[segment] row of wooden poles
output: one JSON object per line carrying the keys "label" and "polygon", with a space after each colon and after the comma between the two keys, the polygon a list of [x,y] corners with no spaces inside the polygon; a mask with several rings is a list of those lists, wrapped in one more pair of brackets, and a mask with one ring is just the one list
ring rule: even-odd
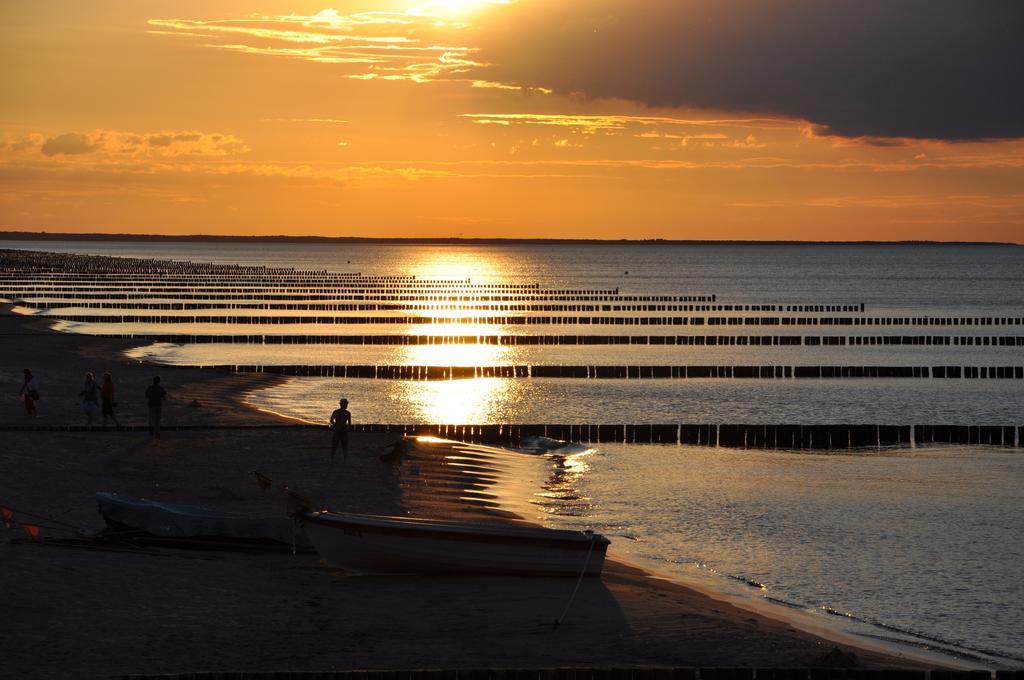
{"label": "row of wooden poles", "polygon": [[[21,285],[34,287],[71,288],[117,287],[121,288],[187,286],[191,288],[206,286],[217,288],[244,286],[257,286],[262,289],[278,286],[286,289],[299,288],[322,289],[344,288],[356,286],[421,288],[425,287],[512,290],[535,290],[540,288],[540,283],[492,283],[450,279],[420,279],[412,278],[396,280],[374,277],[350,276],[331,280],[284,277],[255,278],[247,276],[235,277],[210,277],[204,280],[193,277],[177,277],[169,275],[156,275],[149,277],[106,277],[93,274],[56,276],[33,273],[0,272],[0,282],[5,282],[9,285]],[[613,289],[600,289],[607,292]]]}
{"label": "row of wooden poles", "polygon": [[628,345],[709,346],[914,346],[1017,347],[1024,346],[1024,336],[923,336],[876,335],[870,336],[809,336],[787,335],[780,336],[712,335],[665,336],[629,335],[417,335],[395,334],[360,335],[195,335],[151,333],[108,334],[107,337],[181,344],[290,344],[377,345],[403,346],[480,344],[506,346],[534,346],[551,345],[574,346]]}
{"label": "row of wooden poles", "polygon": [[53,292],[86,292],[103,293],[131,291],[136,292],[168,294],[191,292],[234,293],[268,293],[289,292],[293,293],[356,292],[381,291],[388,292],[435,292],[439,294],[458,293],[485,293],[495,291],[522,291],[530,294],[587,295],[618,295],[618,289],[540,289],[533,286],[494,284],[436,284],[416,283],[398,284],[370,283],[355,281],[327,286],[286,286],[268,285],[258,286],[190,285],[186,286],[148,285],[115,283],[111,285],[97,283],[73,285],[43,284],[37,281],[27,282],[12,282],[7,285],[19,295],[29,296],[36,293]]}
{"label": "row of wooden poles", "polygon": [[[480,324],[518,326],[571,325],[636,326],[699,326],[703,318],[648,316],[411,316],[363,316],[256,314],[139,314],[95,313],[81,314],[57,313],[52,316],[66,321],[87,324],[218,324],[275,326],[303,324],[337,326],[356,324]],[[771,318],[762,316],[749,318],[739,317],[723,320],[720,316],[706,319],[708,326],[788,326],[797,325],[792,317]],[[819,326],[814,323],[805,323],[800,326]]]}
{"label": "row of wooden poles", "polygon": [[[805,450],[844,450],[955,444],[1024,448],[1024,426],[1000,425],[915,425],[837,424],[806,425],[792,424],[452,424],[397,424],[357,423],[350,428],[356,433],[389,433],[405,436],[429,436],[473,443],[507,446],[531,445],[529,438],[542,437],[568,442],[618,444],[670,444],[688,446],[752,449]],[[160,429],[179,431],[288,429],[327,429],[324,425],[185,425],[168,424]],[[0,431],[86,431],[86,425],[48,426],[24,425],[2,425]],[[122,427],[128,431],[145,431],[146,425]]]}
{"label": "row of wooden poles", "polygon": [[[423,301],[454,302],[468,301],[517,302],[548,301],[565,302],[693,302],[693,296],[667,295],[572,295],[541,293],[528,294],[472,293],[444,293],[426,294],[422,293],[401,295],[389,293],[357,294],[348,291],[328,294],[311,293],[302,295],[277,293],[247,294],[184,293],[173,294],[173,300],[238,300],[243,301],[288,300],[298,301],[313,300],[356,300],[425,302]],[[137,292],[96,294],[84,292],[60,292],[44,291],[33,293],[29,291],[9,291],[0,291],[0,296],[10,299],[30,298],[72,300],[134,300],[164,297],[159,294]]]}
{"label": "row of wooden poles", "polygon": [[458,366],[408,365],[205,365],[199,368],[227,370],[240,373],[261,373],[303,377],[428,381],[440,381],[482,378],[521,378],[542,379],[559,378],[632,380],[663,379],[859,379],[865,378],[972,379],[1024,380],[1024,366],[725,366],[647,366],[601,365],[595,366],[547,365]]}
{"label": "row of wooden poles", "polygon": [[741,667],[687,668],[659,667],[586,668],[560,667],[555,668],[505,669],[470,669],[314,671],[287,672],[272,671],[196,672],[176,674],[114,676],[114,680],[1024,680],[1024,670],[925,670],[838,668],[763,668]]}
{"label": "row of wooden poles", "polygon": [[625,425],[589,424],[428,425],[368,425],[360,426],[367,432],[398,432],[410,436],[432,436],[469,442],[520,445],[525,438],[542,436],[558,440],[586,443],[655,443],[728,448],[804,450],[838,450],[935,444],[970,444],[1020,448],[1024,427],[995,425],[989,426],[844,424],[830,425],[765,424],[647,424]]}
{"label": "row of wooden poles", "polygon": [[619,311],[652,312],[678,311],[701,312],[864,312],[863,304],[853,305],[698,304],[513,304],[470,303],[446,305],[442,303],[194,303],[168,302],[58,302],[31,300],[20,300],[20,305],[37,309],[87,308],[92,309],[160,310],[193,311],[219,309],[237,309],[291,311],[365,311],[442,309],[449,307],[464,310],[482,310],[536,312],[581,312],[592,311],[608,312]]}
{"label": "row of wooden poles", "polygon": [[0,282],[33,285],[65,286],[77,284],[89,287],[100,285],[115,285],[124,287],[186,284],[190,286],[207,285],[218,287],[248,285],[294,287],[344,287],[356,285],[393,286],[408,286],[467,287],[512,290],[531,290],[540,288],[540,283],[474,283],[469,279],[423,279],[412,276],[404,277],[382,276],[364,276],[360,274],[316,275],[309,277],[286,275],[268,276],[232,275],[190,276],[177,276],[169,274],[157,274],[138,276],[105,275],[97,273],[43,273],[28,271],[0,272]]}
{"label": "row of wooden poles", "polygon": [[1024,680],[1024,670],[926,670],[846,668],[790,668],[716,667],[712,668],[674,667],[647,667],[595,668],[558,667],[554,668],[507,669],[499,668],[472,669],[305,671],[240,671],[226,672],[210,671],[175,674],[113,676],[115,680]]}
{"label": "row of wooden poles", "polygon": [[10,276],[26,275],[71,278],[84,275],[104,277],[137,277],[166,278],[175,277],[184,280],[199,280],[209,277],[246,277],[263,276],[273,280],[282,277],[292,277],[297,279],[326,280],[357,278],[381,281],[408,281],[417,280],[414,275],[382,275],[364,276],[359,272],[329,272],[325,270],[300,270],[293,267],[270,267],[263,265],[250,265],[196,262],[181,260],[163,260],[159,259],[15,249],[0,249],[0,270]]}
{"label": "row of wooden poles", "polygon": [[[180,276],[222,274],[237,275],[262,274],[266,275],[289,274],[328,275],[325,271],[300,272],[292,268],[273,268],[255,265],[200,263],[185,261],[122,257],[14,249],[2,249],[0,253],[0,267],[6,272],[57,276],[88,273],[98,275],[176,275]],[[393,277],[397,279],[404,279],[410,277]]]}
{"label": "row of wooden poles", "polygon": [[967,325],[964,319],[917,319],[890,317],[840,318],[832,317],[640,317],[604,316],[408,316],[238,315],[74,314],[58,314],[53,317],[72,322],[89,323],[211,324],[258,325],[497,325],[519,326],[526,325],[724,326],[940,326],[1011,326],[1024,324],[1024,317],[977,318]]}

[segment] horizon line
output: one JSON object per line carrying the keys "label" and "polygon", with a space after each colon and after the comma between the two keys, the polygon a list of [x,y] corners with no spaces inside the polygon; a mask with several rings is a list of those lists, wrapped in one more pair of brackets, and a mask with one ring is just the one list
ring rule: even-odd
{"label": "horizon line", "polygon": [[954,241],[905,239],[899,240],[806,240],[790,239],[768,240],[718,239],[673,239],[659,238],[637,239],[564,238],[441,237],[383,237],[296,235],[272,235],[166,234],[144,233],[24,231],[0,231],[0,240],[27,241],[118,241],[213,242],[246,242],[305,243],[329,242],[378,244],[491,245],[560,244],[599,245],[633,244],[638,245],[946,245],[950,246],[981,245],[1021,247],[1024,243],[992,241]]}

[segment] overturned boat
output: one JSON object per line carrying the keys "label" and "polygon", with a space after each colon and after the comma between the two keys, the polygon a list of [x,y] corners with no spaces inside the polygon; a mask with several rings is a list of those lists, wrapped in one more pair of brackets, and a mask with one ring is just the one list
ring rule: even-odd
{"label": "overturned boat", "polygon": [[610,540],[590,531],[553,530],[541,527],[380,516],[315,511],[298,514],[306,534],[320,555],[332,566],[355,571],[404,573],[423,572],[565,576],[599,576]]}
{"label": "overturned boat", "polygon": [[194,506],[171,504],[101,492],[95,495],[99,511],[108,527],[102,536],[129,539],[139,544],[252,552],[312,552],[312,546],[300,527],[290,518],[280,515],[263,517],[216,511]]}

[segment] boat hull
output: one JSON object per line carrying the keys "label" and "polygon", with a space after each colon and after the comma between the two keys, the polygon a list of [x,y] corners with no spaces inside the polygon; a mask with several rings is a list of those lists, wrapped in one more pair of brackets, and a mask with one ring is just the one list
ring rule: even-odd
{"label": "boat hull", "polygon": [[609,541],[602,536],[588,533],[539,529],[511,529],[472,524],[407,520],[403,518],[370,518],[330,513],[309,513],[304,519],[304,530],[320,555],[332,566],[356,571],[404,573],[414,572],[536,575],[559,576],[600,575]]}
{"label": "boat hull", "polygon": [[281,515],[264,517],[212,510],[200,507],[166,503],[102,492],[95,494],[98,508],[113,535],[131,538],[143,543],[169,545],[181,547],[222,547],[228,549],[281,550],[309,552],[312,548],[308,539],[290,518]]}

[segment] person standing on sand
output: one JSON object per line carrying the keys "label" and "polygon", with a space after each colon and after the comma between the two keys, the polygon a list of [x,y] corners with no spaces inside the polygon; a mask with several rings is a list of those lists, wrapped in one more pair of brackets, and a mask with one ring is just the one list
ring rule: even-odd
{"label": "person standing on sand", "polygon": [[330,427],[333,432],[331,450],[331,462],[333,463],[338,446],[341,445],[343,457],[343,462],[347,462],[348,444],[348,432],[351,426],[351,413],[347,410],[348,404],[348,400],[343,398],[339,402],[339,408],[332,413],[330,419]]}
{"label": "person standing on sand", "polygon": [[95,380],[93,373],[89,372],[85,374],[85,380],[83,390],[78,394],[82,401],[82,406],[86,419],[87,428],[91,430],[94,418],[99,412],[99,386]]}
{"label": "person standing on sand", "polygon": [[151,436],[159,436],[159,432],[161,421],[163,403],[167,395],[166,390],[160,386],[160,377],[156,375],[153,379],[153,384],[148,387],[145,392],[148,406],[149,418],[149,432]]}
{"label": "person standing on sand", "polygon": [[24,376],[23,384],[19,393],[19,397],[23,402],[26,413],[28,417],[38,418],[35,403],[39,398],[39,386],[38,381],[29,369],[25,368],[23,372]]}
{"label": "person standing on sand", "polygon": [[120,424],[114,412],[114,408],[116,404],[114,400],[114,386],[111,375],[108,371],[103,377],[103,383],[100,389],[102,422],[104,429],[107,427],[107,417],[112,418],[117,429],[120,429]]}

